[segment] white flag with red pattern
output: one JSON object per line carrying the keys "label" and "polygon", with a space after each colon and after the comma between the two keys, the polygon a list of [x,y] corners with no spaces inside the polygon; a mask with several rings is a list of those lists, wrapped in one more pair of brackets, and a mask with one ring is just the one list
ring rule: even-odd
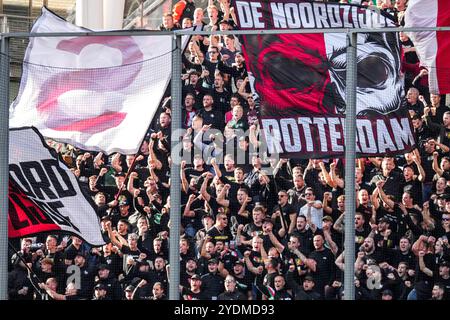
{"label": "white flag with red pattern", "polygon": [[[11,107],[10,118],[10,128],[34,126],[45,136],[55,140],[72,144],[82,149],[94,151],[102,151],[108,154],[115,152],[126,154],[136,153],[154,116],[171,76],[171,36],[79,36],[74,37],[32,37],[25,54],[20,90],[17,98]],[[44,8],[42,14],[32,28],[32,33],[73,32],[90,32],[85,29],[72,25]]]}

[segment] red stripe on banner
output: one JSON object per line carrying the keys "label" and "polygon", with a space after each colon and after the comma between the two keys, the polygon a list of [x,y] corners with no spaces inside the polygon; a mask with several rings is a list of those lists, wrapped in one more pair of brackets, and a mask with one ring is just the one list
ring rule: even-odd
{"label": "red stripe on banner", "polygon": [[51,129],[61,131],[77,131],[90,134],[94,134],[100,132],[116,127],[124,120],[127,114],[122,112],[114,112],[112,113],[104,114],[97,117],[81,120],[65,125],[59,126]]}
{"label": "red stripe on banner", "polygon": [[14,238],[21,237],[42,232],[61,230],[61,228],[46,214],[17,187],[10,181],[9,184],[9,191],[8,196],[9,200],[8,229],[8,238]]}
{"label": "red stripe on banner", "polygon": [[[437,38],[438,48],[436,58],[436,71],[438,80],[439,90],[439,94],[445,94],[450,93],[450,58],[449,54],[450,50],[450,32],[437,32]],[[438,0],[438,9],[437,26],[439,27],[450,26],[450,0]]]}

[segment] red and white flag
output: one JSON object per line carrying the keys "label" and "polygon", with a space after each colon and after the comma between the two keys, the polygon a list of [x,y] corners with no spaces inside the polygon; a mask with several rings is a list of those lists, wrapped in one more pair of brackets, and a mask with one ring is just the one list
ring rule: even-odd
{"label": "red and white flag", "polygon": [[[404,79],[401,72],[400,45],[397,33],[382,33],[383,29],[396,26],[392,17],[384,12],[380,13],[362,6],[328,2],[317,2],[293,0],[234,0],[234,6],[239,26],[243,30],[280,30],[280,34],[243,35],[243,48],[250,77],[254,77],[254,90],[260,98],[261,112],[260,122],[269,153],[276,153],[283,157],[312,158],[342,157],[344,153],[346,99],[347,41],[345,33],[324,32],[334,28],[380,28],[380,33],[358,34],[357,38],[356,121],[356,151],[359,156],[369,156],[402,154],[412,149],[415,145],[413,130],[406,110],[401,109]],[[304,34],[282,33],[294,29],[324,29],[323,33]]]}
{"label": "red and white flag", "polygon": [[[411,32],[409,35],[414,44],[422,66],[427,67],[429,74],[429,87],[431,93],[436,94],[445,94],[450,93],[450,60],[449,56],[450,48],[450,32],[438,31],[440,32],[430,32]],[[450,0],[410,0],[406,11],[405,20],[405,27],[450,27]]]}
{"label": "red and white flag", "polygon": [[75,235],[83,239],[88,243],[95,246],[102,246],[104,242],[101,232],[99,219],[94,208],[95,205],[88,195],[84,195],[74,174],[55,155],[54,150],[49,148],[44,139],[35,128],[10,129],[9,158],[9,194],[8,237],[13,238],[22,237],[43,232],[63,232]]}
{"label": "red and white flag", "polygon": [[[171,36],[86,36],[84,37],[37,37],[31,38],[24,57],[23,70],[19,94],[10,109],[10,127],[34,126],[46,137],[72,144],[82,149],[94,151],[102,151],[108,154],[115,152],[130,154],[137,152],[161,100],[171,76]],[[32,33],[73,32],[87,32],[91,31],[70,24],[44,8],[42,14],[32,28]]]}

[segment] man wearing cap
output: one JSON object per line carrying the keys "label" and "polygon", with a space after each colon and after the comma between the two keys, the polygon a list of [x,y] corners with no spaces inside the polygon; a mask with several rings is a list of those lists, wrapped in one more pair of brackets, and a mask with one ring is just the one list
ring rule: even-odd
{"label": "man wearing cap", "polygon": [[54,263],[52,259],[45,257],[39,262],[41,263],[37,263],[35,268],[33,268],[36,275],[39,279],[45,282],[48,278],[55,278],[60,279],[64,275],[55,273],[54,268]]}
{"label": "man wearing cap", "polygon": [[387,248],[391,249],[395,247],[398,242],[397,232],[393,232],[390,227],[390,221],[389,219],[385,217],[381,217],[378,221],[377,229],[374,236],[374,241],[378,247],[385,249]]}
{"label": "man wearing cap", "polygon": [[100,284],[95,285],[94,290],[94,296],[92,300],[111,300],[111,297],[107,296],[107,286],[103,284],[99,283]]}
{"label": "man wearing cap", "polygon": [[288,272],[286,276],[286,281],[288,286],[292,289],[294,296],[294,300],[321,300],[322,296],[315,289],[315,282],[314,278],[310,275],[305,276],[304,280],[302,285],[299,285],[294,279],[293,275],[295,271],[295,266],[291,265]]}
{"label": "man wearing cap", "polygon": [[106,295],[109,299],[116,300],[121,300],[122,298],[122,289],[119,282],[114,276],[110,274],[110,269],[109,265],[104,264],[100,264],[98,267],[98,282],[97,280],[96,285],[100,284],[105,286],[107,290],[107,294]]}
{"label": "man wearing cap", "polygon": [[382,291],[381,296],[381,300],[393,300],[393,294],[391,290],[390,289],[386,289]]}
{"label": "man wearing cap", "polygon": [[132,285],[127,285],[124,291],[124,300],[137,300],[136,295],[136,293],[137,287],[136,287]]}
{"label": "man wearing cap", "polygon": [[222,291],[224,286],[224,280],[218,271],[218,260],[215,258],[213,258],[208,261],[208,273],[203,275],[201,278],[202,282],[202,287],[204,290],[204,294],[211,300],[216,300],[219,295]]}
{"label": "man wearing cap", "polygon": [[86,254],[82,252],[78,252],[74,259],[74,265],[80,268],[80,286],[79,293],[80,297],[87,299],[91,298],[93,294],[92,290],[92,286],[94,282],[95,274],[95,266],[88,266],[86,259]]}
{"label": "man wearing cap", "polygon": [[231,270],[229,271],[225,269],[222,263],[219,264],[219,270],[222,276],[226,277],[229,275],[233,276],[234,280],[235,280],[237,289],[248,299],[252,299],[252,285],[254,278],[253,274],[251,272],[247,272],[245,267],[245,263],[240,260],[236,260]]}
{"label": "man wearing cap", "polygon": [[202,281],[201,277],[197,275],[193,275],[190,279],[190,288],[184,287],[185,286],[180,286],[181,295],[181,299],[184,300],[210,300],[211,298],[212,297],[208,296],[203,292],[202,287]]}

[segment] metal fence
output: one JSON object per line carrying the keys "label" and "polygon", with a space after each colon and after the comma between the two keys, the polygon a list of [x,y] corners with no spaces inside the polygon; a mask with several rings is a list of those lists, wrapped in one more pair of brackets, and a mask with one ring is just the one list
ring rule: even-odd
{"label": "metal fence", "polygon": [[[325,30],[321,29],[270,31],[216,31],[212,32],[200,31],[187,31],[183,30],[172,32],[138,31],[140,32],[126,31],[31,34],[22,30],[15,33],[10,23],[10,29],[1,35],[0,94],[1,103],[0,118],[0,212],[4,213],[8,212],[8,122],[8,112],[10,89],[10,77],[14,75],[10,66],[11,58],[20,59],[20,56],[12,56],[14,45],[18,43],[25,45],[30,37],[97,36],[114,36],[121,35],[126,36],[173,35],[172,52],[172,73],[175,79],[180,79],[182,72],[181,56],[182,36],[187,35],[204,35],[219,34],[223,35],[278,34],[345,33],[347,38],[347,63],[346,84],[347,108],[345,124],[347,128],[345,138],[346,143],[345,154],[345,202],[346,212],[355,213],[355,174],[354,165],[355,161],[356,119],[356,81],[357,61],[356,57],[358,33],[379,33],[381,29],[362,29],[358,30],[340,29]],[[179,299],[178,287],[180,279],[179,242],[181,219],[181,207],[180,164],[172,163],[170,177],[172,182],[170,187],[171,201],[171,218],[170,249],[169,257],[170,263],[170,275],[169,298],[174,301]],[[354,279],[355,243],[354,214],[347,214],[345,218],[345,269],[344,276],[345,300],[354,300]],[[7,234],[8,218],[7,214],[0,214],[0,299],[7,299],[7,275],[8,241]],[[181,128],[182,85],[180,81],[172,81],[171,93],[172,97],[172,131]],[[383,29],[384,32],[450,31],[450,26],[449,28],[405,29],[401,28]],[[177,157],[174,152],[177,141],[172,140],[172,159]],[[0,25],[5,25],[5,17],[0,16]],[[30,21],[24,18],[23,23],[29,27]]]}

